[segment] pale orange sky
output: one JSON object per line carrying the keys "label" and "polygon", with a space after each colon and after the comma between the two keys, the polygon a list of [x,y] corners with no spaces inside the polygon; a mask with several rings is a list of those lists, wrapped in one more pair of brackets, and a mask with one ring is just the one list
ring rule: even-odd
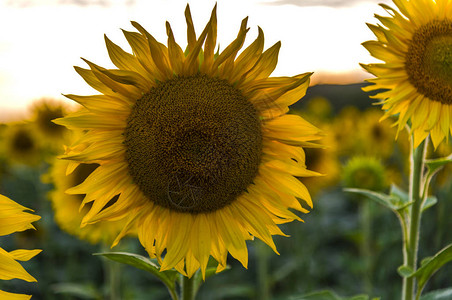
{"label": "pale orange sky", "polygon": [[[11,119],[22,113],[35,100],[45,96],[63,100],[62,93],[69,93],[86,95],[95,92],[72,70],[74,65],[85,67],[82,57],[104,67],[113,67],[108,57],[103,38],[104,33],[114,42],[131,52],[119,28],[134,30],[129,21],[136,20],[161,42],[166,44],[165,20],[170,21],[178,43],[185,49],[186,41],[184,11],[187,1],[165,0],[1,0],[0,5],[0,25],[2,29],[0,36],[0,120]],[[248,27],[250,27],[245,46],[256,38],[258,25],[263,29],[265,36],[265,49],[280,40],[282,44],[277,68],[272,75],[277,76],[291,76],[313,70],[313,83],[345,83],[358,82],[370,76],[360,69],[358,63],[374,61],[360,43],[375,38],[364,23],[375,23],[374,13],[385,14],[376,3],[389,1],[366,0],[194,0],[189,2],[198,35],[207,22],[213,5],[218,2],[218,40],[221,51],[235,38],[242,19],[249,15]]]}

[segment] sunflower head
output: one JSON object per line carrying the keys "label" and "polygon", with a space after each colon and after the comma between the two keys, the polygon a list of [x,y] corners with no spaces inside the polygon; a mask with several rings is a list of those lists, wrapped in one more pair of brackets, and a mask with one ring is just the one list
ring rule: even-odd
{"label": "sunflower head", "polygon": [[288,209],[309,212],[302,205],[312,206],[311,198],[304,184],[293,176],[302,177],[319,175],[306,169],[303,147],[314,147],[316,140],[320,139],[320,131],[297,115],[286,115],[289,106],[305,95],[311,73],[305,73],[291,77],[269,77],[276,66],[280,42],[265,51],[263,31],[259,28],[256,40],[240,53],[248,30],[246,17],[242,22],[236,39],[223,50],[215,53],[217,36],[216,5],[213,10],[210,19],[200,35],[196,35],[188,5],[185,12],[188,44],[184,51],[176,42],[170,24],[166,23],[168,39],[167,46],[159,42],[137,22],[131,22],[138,32],[123,31],[132,49],[131,55],[105,37],[109,57],[118,69],[106,69],[86,60],[89,69],[76,67],[76,71],[101,94],[89,96],[65,95],[83,105],[85,109],[54,122],[72,129],[83,131],[84,135],[68,148],[64,158],[72,161],[70,169],[80,163],[100,165],[81,184],[71,189],[71,193],[85,194],[85,202],[94,202],[82,222],[83,226],[104,220],[126,220],[126,224],[114,244],[130,231],[137,230],[140,241],[151,257],[156,257],[161,262],[161,271],[173,268],[190,277],[198,268],[204,274],[210,255],[218,262],[218,271],[225,267],[228,252],[246,267],[248,258],[245,241],[257,236],[276,251],[271,235],[282,234],[277,224],[301,219]]}
{"label": "sunflower head", "polygon": [[3,138],[2,145],[4,148],[5,155],[11,162],[32,165],[39,163],[41,156],[41,147],[39,139],[29,124],[23,123],[12,123],[7,125],[7,128],[3,132]]}
{"label": "sunflower head", "polygon": [[384,166],[382,165],[381,161],[373,157],[360,156],[356,156],[349,160],[344,167],[342,176],[345,187],[355,188],[359,188],[377,191],[381,191],[385,188],[387,183]]}
{"label": "sunflower head", "polygon": [[377,41],[368,41],[362,44],[372,55],[385,63],[361,65],[369,72],[377,77],[367,80],[375,85],[366,86],[365,90],[370,91],[381,89],[386,90],[372,97],[382,99],[383,108],[386,112],[386,116],[398,115],[398,131],[402,130],[410,119],[415,148],[430,134],[435,148],[445,139],[447,141],[452,130],[452,8],[450,0],[432,0],[420,1],[394,0],[397,10],[382,4],[382,7],[391,15],[387,17],[376,15],[381,24],[375,25],[367,24],[377,37]]}
{"label": "sunflower head", "polygon": [[33,103],[31,108],[32,118],[38,132],[44,138],[57,140],[62,138],[62,137],[66,128],[55,123],[51,121],[54,119],[63,117],[66,113],[66,109],[63,104],[49,98],[43,98]]}

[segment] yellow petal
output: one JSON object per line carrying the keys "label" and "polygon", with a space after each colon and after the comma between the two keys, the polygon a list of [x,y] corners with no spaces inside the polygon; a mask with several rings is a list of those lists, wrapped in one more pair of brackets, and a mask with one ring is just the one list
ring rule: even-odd
{"label": "yellow petal", "polygon": [[13,258],[13,259],[21,261],[27,261],[29,260],[41,252],[43,251],[38,249],[32,250],[19,249],[9,252],[9,253]]}
{"label": "yellow petal", "polygon": [[36,282],[37,280],[32,276],[15,260],[13,256],[6,251],[0,247],[0,279],[3,280],[19,279],[24,280],[28,282]]}
{"label": "yellow petal", "polygon": [[0,298],[3,300],[30,300],[32,296],[30,295],[21,294],[11,293],[0,290]]}

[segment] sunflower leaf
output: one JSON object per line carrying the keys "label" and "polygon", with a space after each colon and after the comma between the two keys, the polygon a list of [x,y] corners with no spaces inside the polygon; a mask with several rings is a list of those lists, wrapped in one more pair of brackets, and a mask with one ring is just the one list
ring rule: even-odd
{"label": "sunflower leaf", "polygon": [[[368,300],[370,299],[368,295],[363,294],[350,297],[341,297],[339,296],[335,293],[331,291],[327,290],[322,290],[324,291],[318,291],[310,293],[300,296],[291,297],[291,300]],[[372,298],[372,300],[377,300],[380,298]]]}
{"label": "sunflower leaf", "polygon": [[449,156],[436,159],[433,159],[425,160],[425,164],[428,168],[430,173],[431,172],[435,172],[445,165],[452,162],[452,154],[449,155]]}
{"label": "sunflower leaf", "polygon": [[433,274],[437,271],[445,264],[452,261],[452,244],[450,244],[444,248],[432,257],[429,257],[423,260],[419,269],[411,275],[416,277],[418,281],[418,293],[420,293],[427,282]]}
{"label": "sunflower leaf", "polygon": [[430,183],[434,175],[438,172],[447,164],[452,162],[452,154],[449,155],[449,156],[441,158],[425,160],[425,162],[424,162],[428,169],[427,175],[425,177],[424,186],[423,190],[428,192]]}
{"label": "sunflower leaf", "polygon": [[94,253],[93,255],[99,256],[103,256],[111,260],[121,263],[129,265],[134,267],[148,272],[152,274],[158,278],[170,289],[174,289],[175,285],[175,281],[177,277],[177,271],[171,270],[161,272],[159,266],[155,263],[149,259],[143,256],[137,254],[125,252],[105,252],[103,253]]}
{"label": "sunflower leaf", "polygon": [[421,296],[420,300],[445,300],[452,299],[452,288],[448,288],[446,289],[436,290],[428,293],[422,296]]}
{"label": "sunflower leaf", "polygon": [[67,282],[65,283],[61,283],[52,285],[51,287],[54,293],[75,296],[82,299],[102,299],[102,295],[93,284],[87,284],[71,283]]}
{"label": "sunflower leaf", "polygon": [[374,201],[394,211],[400,210],[400,206],[397,205],[397,199],[389,195],[382,193],[375,192],[370,190],[354,188],[347,188],[343,191],[359,194],[365,196]]}
{"label": "sunflower leaf", "polygon": [[397,198],[401,203],[407,203],[409,202],[409,198],[408,193],[401,189],[401,188],[394,184],[392,184],[390,190],[390,195]]}
{"label": "sunflower leaf", "polygon": [[423,201],[422,210],[423,212],[429,208],[435,205],[438,201],[436,197],[434,196],[428,196],[424,202]]}
{"label": "sunflower leaf", "polygon": [[401,265],[397,270],[398,274],[403,277],[411,277],[413,273],[413,269],[410,267],[406,265]]}

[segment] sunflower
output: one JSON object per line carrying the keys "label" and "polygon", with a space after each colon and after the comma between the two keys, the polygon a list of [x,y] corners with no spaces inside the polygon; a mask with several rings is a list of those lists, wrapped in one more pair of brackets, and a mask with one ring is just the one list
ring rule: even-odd
{"label": "sunflower", "polygon": [[60,118],[67,114],[67,109],[63,103],[50,98],[43,98],[32,103],[31,110],[33,127],[39,137],[47,147],[54,148],[57,150],[63,149],[62,144],[66,132],[66,128],[51,121],[56,118]]}
{"label": "sunflower", "polygon": [[[31,223],[40,219],[40,216],[34,215],[25,211],[30,211],[30,209],[22,206],[8,198],[0,194],[0,236],[8,235],[12,233],[34,228]],[[20,249],[9,252],[0,247],[0,279],[3,280],[20,279],[29,282],[36,282],[36,279],[27,272],[17,261],[27,261],[42,251],[40,250],[28,250]],[[1,299],[29,299],[32,297],[28,295],[10,293],[0,290]]]}
{"label": "sunflower", "polygon": [[380,5],[391,15],[387,17],[376,15],[381,24],[375,25],[367,24],[377,38],[377,41],[367,41],[362,44],[370,54],[385,63],[361,65],[365,69],[377,77],[366,80],[375,84],[364,87],[365,91],[385,90],[372,97],[382,99],[382,109],[386,111],[385,117],[398,114],[398,132],[402,130],[410,118],[411,122],[411,131],[414,137],[414,146],[417,147],[430,133],[435,149],[445,138],[447,142],[452,129],[452,0],[422,0],[418,1],[394,0],[397,10],[383,4]]}
{"label": "sunflower", "polygon": [[376,191],[382,191],[387,185],[385,168],[380,160],[374,157],[370,156],[355,156],[348,161],[343,168],[342,177],[345,186],[353,188],[361,188]]}
{"label": "sunflower", "polygon": [[2,149],[9,161],[16,163],[21,163],[29,165],[35,165],[40,162],[41,156],[41,147],[40,142],[34,131],[32,129],[29,123],[9,123],[3,133],[2,146],[5,149]]}
{"label": "sunflower", "polygon": [[[242,22],[237,38],[220,53],[215,53],[217,34],[216,5],[207,24],[197,39],[189,7],[185,11],[188,45],[184,52],[176,42],[170,24],[166,23],[168,46],[161,44],[137,22],[131,22],[138,32],[123,31],[134,53],[130,55],[105,37],[109,57],[118,69],[108,70],[85,60],[90,69],[75,68],[85,81],[103,94],[90,96],[65,95],[84,106],[85,110],[55,121],[71,129],[87,131],[83,137],[68,148],[63,158],[73,160],[72,167],[79,163],[96,163],[100,166],[79,186],[73,188],[68,192],[86,194],[84,204],[93,201],[92,207],[83,219],[82,226],[102,220],[127,218],[127,224],[117,238],[114,245],[130,230],[137,228],[140,241],[151,257],[157,257],[163,270],[175,268],[181,273],[190,277],[200,268],[204,277],[210,255],[218,262],[218,272],[225,267],[228,252],[246,267],[248,260],[246,241],[258,237],[277,252],[271,235],[284,235],[277,225],[295,220],[302,220],[288,208],[307,213],[300,200],[312,208],[311,196],[305,186],[295,177],[314,176],[318,174],[306,169],[303,147],[317,146],[314,141],[320,139],[320,130],[296,115],[287,115],[288,107],[305,95],[311,73],[306,73],[291,77],[269,77],[277,63],[280,41],[263,52],[264,36],[260,27],[257,39],[238,55],[248,30],[246,17]],[[116,194],[117,201],[105,207]]]}
{"label": "sunflower", "polygon": [[55,220],[59,227],[70,234],[74,235],[93,244],[101,242],[107,244],[111,244],[122,228],[125,224],[121,221],[107,222],[100,222],[80,228],[80,225],[83,217],[89,210],[87,205],[79,212],[80,205],[83,200],[84,195],[74,195],[66,194],[65,191],[83,182],[98,166],[98,164],[80,164],[69,174],[65,174],[70,162],[62,160],[54,160],[49,172],[44,181],[54,184],[54,190],[50,192],[48,196],[51,201],[55,216]]}
{"label": "sunflower", "polygon": [[394,153],[394,138],[395,129],[391,127],[391,122],[388,120],[379,121],[383,117],[383,113],[380,109],[371,108],[364,111],[358,121],[357,126],[357,133],[355,149],[356,153],[387,159]]}

